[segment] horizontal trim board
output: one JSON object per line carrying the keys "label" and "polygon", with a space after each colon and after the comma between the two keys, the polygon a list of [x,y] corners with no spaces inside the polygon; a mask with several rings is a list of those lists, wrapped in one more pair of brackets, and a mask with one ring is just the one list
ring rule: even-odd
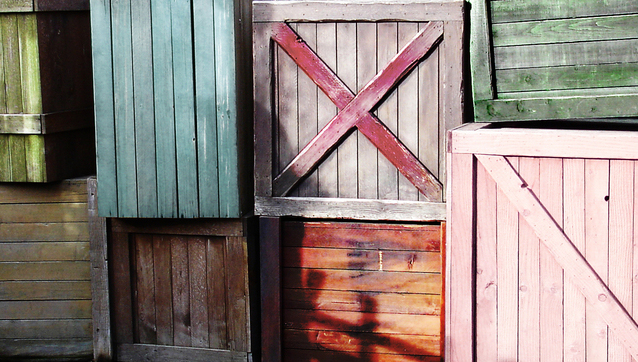
{"label": "horizontal trim board", "polygon": [[370,220],[419,221],[445,221],[445,203],[409,201],[399,201],[335,198],[307,198],[285,197],[264,197],[256,196],[255,201],[255,215],[280,217],[287,216],[295,216],[313,218],[326,218]]}
{"label": "horizontal trim board", "polygon": [[91,319],[70,319],[68,320],[0,320],[0,340],[5,339],[63,339],[80,338],[82,339],[91,338]]}
{"label": "horizontal trim board", "polygon": [[463,21],[463,1],[414,1],[394,3],[390,2],[372,2],[366,1],[348,2],[314,1],[297,2],[289,1],[254,1],[253,6],[253,22],[319,22],[344,21]]}
{"label": "horizontal trim board", "polygon": [[503,69],[534,68],[557,66],[584,65],[609,64],[633,62],[638,58],[638,38],[632,39],[556,44],[525,45],[521,46],[501,47],[494,48],[494,60],[496,72]]}
{"label": "horizontal trim board", "polygon": [[91,319],[91,300],[55,301],[0,301],[0,320],[22,320],[26,319],[33,320],[48,319],[46,320],[57,319]]}
{"label": "horizontal trim board", "polygon": [[91,288],[90,281],[0,281],[0,300],[8,301],[29,300],[91,300]]}
{"label": "horizontal trim board", "polygon": [[497,47],[536,44],[561,43],[583,41],[594,41],[638,38],[638,14],[599,17],[523,22],[517,23],[495,24],[492,27],[493,46]]}
{"label": "horizontal trim board", "polygon": [[53,11],[68,11],[89,10],[89,0],[67,0],[63,1],[57,0],[3,0],[0,6],[0,13],[19,12],[30,12]]}
{"label": "horizontal trim board", "polygon": [[86,177],[83,178],[69,179],[62,181],[43,184],[14,184],[6,183],[0,184],[0,204],[44,203],[86,202],[88,198],[87,191]]}
{"label": "horizontal trim board", "polygon": [[474,111],[476,122],[524,121],[541,120],[576,119],[598,119],[628,117],[634,117],[638,115],[638,94],[631,94],[627,95],[599,96],[568,97],[560,98],[538,98],[503,100],[489,100],[475,101]]}
{"label": "horizontal trim board", "polygon": [[[542,129],[536,128],[489,128],[490,124],[474,124],[475,127],[461,127],[452,132],[449,144],[449,151],[453,153],[527,156],[536,157],[583,158],[594,159],[638,159],[638,149],[636,145],[638,141],[638,133],[629,131]],[[546,125],[551,126],[551,122]]]}
{"label": "horizontal trim board", "polygon": [[0,114],[0,134],[42,134],[41,119],[41,114]]}
{"label": "horizontal trim board", "polygon": [[42,340],[6,339],[0,339],[0,355],[4,358],[26,359],[27,358],[40,358],[50,360],[54,358],[80,360],[90,360],[93,352],[92,341],[89,339],[64,339]]}
{"label": "horizontal trim board", "polygon": [[[540,91],[585,88],[594,88],[625,87],[638,86],[638,63],[626,63],[622,64],[608,64],[594,65],[539,68],[522,68],[496,71],[496,83],[500,98],[502,93],[509,92]],[[615,94],[622,93],[623,89],[615,89]]]}
{"label": "horizontal trim board", "polygon": [[603,6],[601,0],[556,1],[554,0],[539,0],[535,1],[525,0],[515,0],[511,1],[490,1],[492,17],[492,23],[515,22],[519,21],[538,20],[558,19],[607,15],[633,14],[638,12],[638,3],[634,1],[618,0],[605,0]]}
{"label": "horizontal trim board", "polygon": [[236,362],[248,360],[248,353],[231,351],[187,347],[167,346],[140,344],[121,344],[116,346],[116,354],[118,361],[127,362],[137,362],[143,360],[161,362],[165,361],[169,362],[176,361],[205,362],[213,360],[217,362]]}
{"label": "horizontal trim board", "polygon": [[163,219],[159,220],[155,219],[135,219],[117,218],[111,220],[111,231],[116,232],[139,233],[165,234],[188,235],[221,236],[244,236],[244,227],[242,219]]}
{"label": "horizontal trim board", "polygon": [[[499,93],[499,100],[515,99],[518,100],[538,98],[548,99],[559,98],[590,97],[615,96],[622,95],[638,95],[638,86],[633,87],[622,87],[600,88],[563,89],[543,91],[510,92],[505,92]],[[626,121],[618,118],[618,122],[625,123]]]}

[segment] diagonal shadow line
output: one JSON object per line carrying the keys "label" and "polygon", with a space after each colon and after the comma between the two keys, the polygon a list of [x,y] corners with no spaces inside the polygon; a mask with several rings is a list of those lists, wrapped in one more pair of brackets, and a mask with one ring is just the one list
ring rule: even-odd
{"label": "diagonal shadow line", "polygon": [[409,73],[424,56],[441,41],[443,31],[441,22],[431,22],[414,37],[358,94],[354,95],[336,75],[286,23],[275,23],[272,38],[335,104],[341,110],[300,152],[273,181],[273,194],[283,197],[310,172],[315,169],[328,152],[336,147],[354,127],[358,127],[400,172],[409,180],[431,201],[437,201],[441,199],[442,185],[432,174],[383,124],[378,118],[369,112],[405,75]]}

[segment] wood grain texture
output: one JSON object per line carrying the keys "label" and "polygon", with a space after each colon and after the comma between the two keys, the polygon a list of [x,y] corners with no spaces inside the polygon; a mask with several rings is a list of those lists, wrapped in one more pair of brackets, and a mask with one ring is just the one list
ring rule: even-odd
{"label": "wood grain texture", "polygon": [[281,337],[282,324],[281,309],[281,256],[280,251],[281,229],[280,219],[271,217],[261,217],[259,222],[260,242],[260,259],[262,260],[260,277],[261,301],[262,310],[261,311],[261,349],[262,361],[266,361],[270,359],[277,360],[281,360],[282,356]]}
{"label": "wood grain texture", "polygon": [[173,347],[153,345],[137,344],[125,344],[118,346],[117,351],[118,359],[122,361],[139,361],[140,359],[147,358],[158,361],[171,361],[185,359],[189,361],[198,362],[210,361],[212,357],[213,360],[223,362],[235,362],[246,361],[248,357],[246,352],[238,352],[186,347]]}

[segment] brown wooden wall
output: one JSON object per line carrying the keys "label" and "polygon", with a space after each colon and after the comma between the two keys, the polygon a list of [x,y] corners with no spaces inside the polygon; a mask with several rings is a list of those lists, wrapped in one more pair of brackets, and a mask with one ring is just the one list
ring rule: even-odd
{"label": "brown wooden wall", "polygon": [[281,272],[282,276],[281,313],[282,330],[281,339],[283,361],[439,361],[441,356],[442,298],[442,230],[440,224],[420,225],[367,224],[339,222],[299,222],[287,221],[282,224]]}
{"label": "brown wooden wall", "polygon": [[0,184],[0,358],[90,358],[92,349],[91,334],[91,292],[90,285],[88,217],[86,179],[77,179],[44,185]]}
{"label": "brown wooden wall", "polygon": [[[157,222],[129,221],[114,218],[111,222],[111,260],[110,269],[112,304],[111,315],[114,322],[114,342],[118,360],[133,361],[148,352],[149,344],[168,354],[171,347],[194,347],[208,349],[208,358],[223,360],[245,360],[251,351],[250,334],[247,253],[247,244],[242,222],[238,220],[198,221],[177,220]],[[178,349],[184,356],[200,352],[193,349]],[[157,359],[167,358],[156,355]]]}

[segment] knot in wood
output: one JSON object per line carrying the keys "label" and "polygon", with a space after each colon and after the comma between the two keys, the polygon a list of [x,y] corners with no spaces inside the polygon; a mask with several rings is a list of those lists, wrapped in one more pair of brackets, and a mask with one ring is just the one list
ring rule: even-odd
{"label": "knot in wood", "polygon": [[599,301],[604,302],[606,301],[607,297],[605,294],[600,294],[598,297]]}

